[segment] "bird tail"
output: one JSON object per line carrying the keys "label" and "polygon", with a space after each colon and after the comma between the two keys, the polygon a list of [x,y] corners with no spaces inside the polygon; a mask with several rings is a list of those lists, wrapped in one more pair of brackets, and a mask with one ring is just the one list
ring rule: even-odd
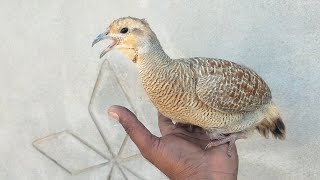
{"label": "bird tail", "polygon": [[256,126],[257,131],[263,136],[266,138],[270,137],[269,136],[269,131],[275,137],[273,138],[284,140],[286,135],[286,128],[281,118],[278,110],[276,106],[272,103],[271,103],[267,110],[267,112],[264,119]]}

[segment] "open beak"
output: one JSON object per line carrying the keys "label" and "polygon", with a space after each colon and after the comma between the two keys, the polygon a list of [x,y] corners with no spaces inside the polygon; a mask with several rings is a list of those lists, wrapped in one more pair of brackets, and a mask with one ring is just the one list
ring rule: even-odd
{"label": "open beak", "polygon": [[101,58],[107,53],[117,44],[117,40],[114,38],[110,36],[108,36],[108,33],[110,32],[104,32],[100,34],[99,34],[93,42],[92,45],[92,47],[97,43],[101,41],[102,40],[106,39],[110,39],[114,41],[106,48],[106,49],[101,52],[100,57]]}

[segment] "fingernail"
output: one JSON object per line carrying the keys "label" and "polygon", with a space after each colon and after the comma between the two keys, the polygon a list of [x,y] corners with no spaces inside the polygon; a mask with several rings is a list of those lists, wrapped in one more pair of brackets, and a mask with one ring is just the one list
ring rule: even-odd
{"label": "fingernail", "polygon": [[119,117],[118,114],[117,114],[113,112],[108,112],[108,115],[114,119],[119,121]]}

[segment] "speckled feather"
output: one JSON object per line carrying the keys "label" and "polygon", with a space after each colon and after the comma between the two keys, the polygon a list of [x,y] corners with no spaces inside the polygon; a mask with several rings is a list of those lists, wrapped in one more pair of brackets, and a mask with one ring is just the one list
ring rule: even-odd
{"label": "speckled feather", "polygon": [[200,100],[215,109],[226,112],[253,111],[261,106],[261,105],[269,103],[271,99],[271,93],[265,82],[253,71],[249,69],[232,62],[220,59],[206,58],[191,58],[188,60],[193,67],[196,63],[197,77],[196,92]]}
{"label": "speckled feather", "polygon": [[[264,105],[270,103],[271,98],[271,94],[269,89],[262,79],[252,71],[242,66],[223,60],[210,58],[191,58],[171,60],[166,60],[159,57],[161,53],[153,54],[154,60],[150,61],[150,57],[143,57],[149,60],[143,60],[139,66],[141,78],[145,89],[151,100],[161,112],[175,121],[181,123],[193,124],[208,129],[219,129],[223,133],[230,133],[236,131],[242,131],[260,120],[250,120],[242,122],[246,114],[252,114],[253,111],[260,108]],[[242,76],[242,80],[233,78],[237,72],[251,74]],[[224,86],[224,82],[231,84],[234,88],[227,91],[228,86]],[[248,91],[249,87],[259,87],[259,89]],[[250,98],[255,93],[260,93],[257,98]],[[213,81],[215,77],[220,77],[221,81]],[[225,101],[226,97],[230,99],[228,102]],[[241,83],[247,83],[247,86],[242,85]],[[245,90],[241,87],[248,87]]]}
{"label": "speckled feather", "polygon": [[[150,99],[159,111],[176,122],[195,125],[206,129],[212,139],[218,134],[226,134],[238,132],[247,132],[256,129],[267,138],[270,131],[277,138],[284,139],[285,135],[285,127],[280,117],[279,111],[275,105],[271,100],[272,96],[269,87],[257,73],[250,69],[232,62],[225,60],[213,58],[203,58],[199,57],[191,58],[172,59],[164,52],[156,35],[151,29],[146,21],[135,18],[127,17],[116,20],[109,26],[107,31],[109,36],[115,39],[121,53],[133,61],[136,65],[138,69],[145,89]],[[127,34],[118,34],[123,27],[130,29]]]}

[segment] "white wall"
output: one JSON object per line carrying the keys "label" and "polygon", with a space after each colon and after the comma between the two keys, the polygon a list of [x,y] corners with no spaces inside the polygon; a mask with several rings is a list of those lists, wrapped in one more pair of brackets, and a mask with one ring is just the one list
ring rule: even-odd
{"label": "white wall", "polygon": [[[0,179],[71,179],[32,148],[31,143],[36,138],[68,128],[73,130],[102,150],[105,148],[92,123],[88,123],[88,114],[87,107],[95,80],[102,61],[98,59],[99,50],[90,46],[93,39],[114,19],[124,16],[133,16],[146,19],[156,33],[166,52],[173,58],[197,56],[216,57],[231,60],[255,69],[268,83],[272,91],[274,100],[280,107],[288,132],[286,141],[266,140],[256,135],[246,140],[239,140],[238,145],[240,160],[239,179],[318,179],[320,175],[320,123],[319,119],[320,113],[320,70],[320,1],[316,0],[281,1],[275,0],[262,1],[248,0],[228,0],[186,1],[180,0],[164,1],[130,0],[54,1],[42,1],[38,0],[22,1],[15,0],[7,1],[2,0],[0,8],[0,83]],[[84,179],[93,179],[99,177],[91,174],[84,177]],[[103,169],[98,169],[99,173],[104,173]]]}

